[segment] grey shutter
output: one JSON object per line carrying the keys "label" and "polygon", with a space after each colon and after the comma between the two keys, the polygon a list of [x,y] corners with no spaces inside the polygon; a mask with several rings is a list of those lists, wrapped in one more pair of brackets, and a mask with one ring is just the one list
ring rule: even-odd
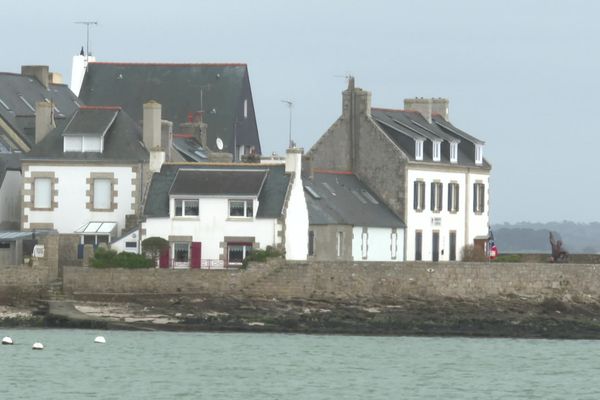
{"label": "grey shutter", "polygon": [[418,181],[414,181],[413,198],[413,208],[416,210],[418,210],[418,192],[419,188]]}

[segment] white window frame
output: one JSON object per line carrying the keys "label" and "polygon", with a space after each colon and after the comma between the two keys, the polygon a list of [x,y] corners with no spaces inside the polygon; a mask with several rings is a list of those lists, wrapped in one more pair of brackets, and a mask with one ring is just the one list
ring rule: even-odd
{"label": "white window frame", "polygon": [[483,145],[479,144],[476,144],[475,147],[475,162],[477,165],[481,165],[483,162]]}
{"label": "white window frame", "polygon": [[[52,209],[53,195],[53,179],[49,177],[40,177],[34,178],[33,189],[33,208],[45,210]],[[42,194],[42,190],[44,191]]]}
{"label": "white window frame", "polygon": [[[190,267],[191,259],[191,242],[172,242],[172,258],[173,268],[184,268],[186,269]],[[177,261],[176,258],[176,251],[184,251],[184,246],[187,251],[187,260],[183,260]]]}
{"label": "white window frame", "polygon": [[423,160],[423,145],[424,141],[422,140],[415,139],[415,160]]}
{"label": "white window frame", "polygon": [[[242,265],[244,260],[249,254],[253,249],[252,245],[250,244],[242,243],[230,242],[232,243],[227,243],[227,259],[228,265]],[[235,247],[241,247],[242,249],[242,261],[236,261],[232,262],[231,260],[230,253],[231,249]]]}
{"label": "white window frame", "polygon": [[458,196],[460,188],[459,183],[455,182],[450,182],[448,185],[448,212],[452,213],[456,213],[459,211],[460,207],[458,199]]}
{"label": "white window frame", "polygon": [[362,232],[361,237],[361,249],[362,259],[364,260],[368,259],[368,232]]}
{"label": "white window frame", "polygon": [[342,257],[343,255],[343,232],[339,231],[336,234],[336,256],[338,257]]}
{"label": "white window frame", "polygon": [[[195,198],[173,198],[173,218],[198,218],[200,209],[199,204],[199,199]],[[188,201],[190,203],[195,203],[198,210],[197,214],[187,214],[186,209]],[[181,215],[177,215],[177,203],[181,200]]]}
{"label": "white window frame", "polygon": [[438,162],[441,160],[441,142],[439,141],[433,141],[432,144],[432,155],[433,161]]}
{"label": "white window frame", "polygon": [[396,259],[397,257],[398,244],[397,243],[397,236],[398,238],[397,232],[392,232],[390,236],[391,243],[390,244],[391,259]]}
{"label": "white window frame", "polygon": [[438,181],[434,181],[431,185],[431,200],[432,204],[431,211],[435,213],[441,212],[443,208],[443,186],[442,182]]}
{"label": "white window frame", "polygon": [[458,161],[458,143],[454,142],[452,143],[450,143],[450,162],[453,163],[457,163]]}
{"label": "white window frame", "polygon": [[[416,180],[416,189],[413,194],[414,197],[416,197],[416,207],[413,207],[414,209],[415,211],[419,212],[424,210],[425,208],[425,182],[422,180]],[[414,206],[414,199],[413,201],[413,205]],[[412,186],[415,187],[415,185]]]}
{"label": "white window frame", "polygon": [[[228,214],[229,218],[240,219],[252,219],[254,216],[254,201],[251,199],[229,199],[228,204],[228,209],[229,207]],[[244,215],[232,215],[232,203],[244,203],[243,207]],[[250,210],[248,210],[248,206],[250,206]]]}
{"label": "white window frame", "polygon": [[473,186],[473,193],[474,199],[473,208],[473,212],[477,214],[481,214],[485,212],[485,184],[482,182],[475,182]]}

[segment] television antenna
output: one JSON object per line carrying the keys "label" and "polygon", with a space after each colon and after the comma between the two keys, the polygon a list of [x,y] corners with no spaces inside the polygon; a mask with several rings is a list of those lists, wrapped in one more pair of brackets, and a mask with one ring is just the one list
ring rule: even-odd
{"label": "television antenna", "polygon": [[292,140],[292,114],[293,102],[289,100],[282,100],[280,101],[286,104],[288,104],[287,105],[289,109],[289,148],[293,147]]}
{"label": "television antenna", "polygon": [[98,21],[76,21],[73,23],[77,24],[86,25],[86,65],[90,54],[89,45],[89,37],[90,25],[98,25]]}

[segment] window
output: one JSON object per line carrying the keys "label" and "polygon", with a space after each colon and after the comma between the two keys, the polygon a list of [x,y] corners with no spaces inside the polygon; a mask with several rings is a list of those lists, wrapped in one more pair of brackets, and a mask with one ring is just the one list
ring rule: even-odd
{"label": "window", "polygon": [[137,242],[126,242],[125,245],[126,248],[137,248]]}
{"label": "window", "polygon": [[8,105],[1,99],[0,100],[0,104],[8,111],[10,111],[10,109]]}
{"label": "window", "polygon": [[421,261],[422,259],[422,232],[420,231],[416,231],[415,234],[415,260],[417,261]]}
{"label": "window", "polygon": [[337,232],[336,252],[337,257],[341,257],[343,253],[342,248],[343,250],[343,232]]}
{"label": "window", "polygon": [[315,255],[314,246],[314,237],[315,239],[314,231],[310,230],[308,233],[308,254],[309,256],[313,256]]}
{"label": "window", "polygon": [[93,179],[93,209],[98,210],[108,210],[112,209],[112,179]]}
{"label": "window", "polygon": [[190,243],[186,242],[174,242],[173,245],[173,260],[174,264],[173,265],[175,268],[180,267],[185,267],[185,268],[189,267],[190,253]]}
{"label": "window", "polygon": [[483,213],[485,210],[485,185],[482,183],[474,183],[473,188],[473,211],[476,213]]}
{"label": "window", "polygon": [[48,209],[52,208],[52,183],[51,178],[34,178],[34,209]]}
{"label": "window", "polygon": [[366,260],[368,257],[368,234],[367,232],[363,232],[361,238],[361,247],[362,259]]}
{"label": "window", "polygon": [[448,211],[454,213],[459,211],[459,184],[455,182],[453,182],[448,184]]}
{"label": "window", "polygon": [[181,217],[185,217],[198,216],[199,214],[199,199],[175,199],[175,216]]}
{"label": "window", "polygon": [[480,164],[482,164],[483,158],[483,154],[482,156],[483,150],[483,145],[479,144],[476,144],[475,147],[475,163],[479,165]]}
{"label": "window", "polygon": [[418,160],[423,160],[423,141],[421,140],[415,140],[415,159]]}
{"label": "window", "polygon": [[229,200],[229,217],[244,217],[249,218],[253,217],[253,200]]}
{"label": "window", "polygon": [[96,246],[97,245],[101,243],[108,243],[109,241],[109,236],[107,235],[83,235],[83,244],[85,245],[87,244]]}
{"label": "window", "polygon": [[9,249],[10,247],[10,242],[0,242],[0,249]]}
{"label": "window", "polygon": [[241,265],[244,259],[251,253],[252,249],[252,245],[248,243],[229,243],[228,246],[228,265]]}
{"label": "window", "polygon": [[244,118],[247,118],[248,116],[248,101],[249,100],[245,99],[243,105],[243,112]]}
{"label": "window", "polygon": [[99,136],[87,136],[83,138],[82,151],[85,152],[102,152],[102,138]]}
{"label": "window", "polygon": [[435,142],[432,142],[433,150],[433,161],[440,161],[441,157],[441,142],[437,141],[433,141]]}
{"label": "window", "polygon": [[83,137],[81,136],[66,136],[64,137],[63,146],[63,151],[66,152],[81,152],[83,147]]}
{"label": "window", "polygon": [[413,204],[415,211],[423,211],[425,204],[425,181],[416,181],[414,183]]}
{"label": "window", "polygon": [[431,211],[436,212],[436,213],[442,211],[442,206],[443,186],[441,182],[431,182],[431,194],[430,201],[431,199],[430,205]]}
{"label": "window", "polygon": [[451,143],[450,146],[450,162],[453,163],[457,163],[458,161],[458,143]]}
{"label": "window", "polygon": [[392,232],[391,235],[391,242],[390,247],[391,255],[391,259],[396,259],[397,257],[397,234],[396,232]]}

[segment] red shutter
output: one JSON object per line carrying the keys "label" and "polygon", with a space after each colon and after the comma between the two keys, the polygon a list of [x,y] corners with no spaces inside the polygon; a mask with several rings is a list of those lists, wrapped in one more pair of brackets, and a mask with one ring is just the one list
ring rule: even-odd
{"label": "red shutter", "polygon": [[162,268],[169,268],[169,263],[170,259],[169,254],[169,246],[161,251],[159,258],[159,267]]}
{"label": "red shutter", "polygon": [[200,268],[201,264],[201,242],[192,242],[191,245],[191,268]]}

